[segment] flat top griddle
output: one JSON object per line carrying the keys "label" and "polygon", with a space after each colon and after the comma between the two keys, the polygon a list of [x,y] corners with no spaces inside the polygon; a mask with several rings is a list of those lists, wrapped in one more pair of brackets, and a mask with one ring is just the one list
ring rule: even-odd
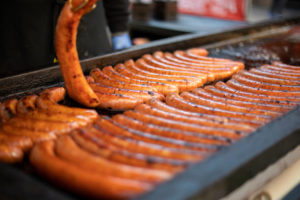
{"label": "flat top griddle", "polygon": [[[202,162],[193,165],[170,181],[163,183],[152,191],[137,198],[142,200],[159,199],[169,200],[184,199],[217,199],[227,194],[275,161],[300,143],[300,105],[298,107],[264,126],[250,135],[227,147],[223,148],[217,153]],[[135,59],[146,53],[152,53],[157,50],[170,51],[200,46],[208,49],[212,56],[229,58],[244,61],[247,68],[255,67],[274,60],[281,60],[289,64],[300,65],[300,50],[299,33],[300,17],[289,19],[282,19],[277,21],[265,22],[238,29],[207,35],[194,34],[175,37],[150,43],[142,46],[137,46],[131,49],[82,61],[83,70],[87,73],[94,67],[103,67],[107,65],[113,65],[131,58]],[[52,185],[35,175],[27,161],[21,164],[12,166],[0,163],[0,198],[11,199],[80,199],[63,191]],[[34,93],[46,88],[63,85],[62,77],[58,65],[50,68],[6,78],[0,79],[0,101],[12,97],[19,97],[27,94]],[[62,104],[77,105],[68,98]],[[99,114],[105,114],[104,110],[99,110]]]}

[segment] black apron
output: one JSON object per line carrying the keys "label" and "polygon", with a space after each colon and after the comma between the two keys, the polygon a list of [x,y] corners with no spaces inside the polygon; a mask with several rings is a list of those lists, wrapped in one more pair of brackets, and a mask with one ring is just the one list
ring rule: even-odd
{"label": "black apron", "polygon": [[[0,36],[0,77],[4,77],[31,71],[54,65],[55,54],[54,41],[55,28],[59,13],[64,4],[65,0],[10,0],[1,2],[2,10],[0,16],[0,23],[1,27]],[[78,30],[77,43],[77,47],[80,59],[88,58],[107,53],[112,51],[109,35],[107,29],[107,25],[102,0],[98,0],[96,9],[84,16],[81,21]]]}

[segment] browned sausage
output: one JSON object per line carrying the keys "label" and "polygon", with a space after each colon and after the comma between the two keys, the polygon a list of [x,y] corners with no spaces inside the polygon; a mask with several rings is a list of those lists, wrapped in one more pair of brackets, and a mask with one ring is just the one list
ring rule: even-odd
{"label": "browned sausage", "polygon": [[278,85],[282,86],[283,89],[287,88],[288,90],[295,91],[299,91],[300,80],[290,80],[286,78],[287,79],[282,79],[267,77],[255,74],[250,71],[251,72],[246,71],[242,71],[242,72],[238,74],[248,79],[255,81],[262,82],[266,85],[270,85],[274,87],[276,87],[273,85]]}
{"label": "browned sausage", "polygon": [[210,97],[204,97],[197,95],[193,93],[187,92],[185,92],[180,95],[180,96],[187,101],[190,102],[201,105],[205,105],[230,111],[234,111],[237,112],[254,114],[258,116],[259,117],[269,116],[273,118],[279,116],[281,113],[275,111],[271,111],[260,109],[253,107],[249,107],[241,106],[230,104],[229,103],[216,100]]}
{"label": "browned sausage", "polygon": [[228,80],[226,84],[232,87],[242,91],[249,92],[256,94],[260,94],[283,97],[291,97],[291,99],[299,99],[300,101],[300,92],[293,92],[285,90],[266,89],[259,87],[253,87],[253,83],[246,82],[246,81],[242,83],[241,81],[240,83],[240,78],[238,81],[236,77],[235,79]]}
{"label": "browned sausage", "polygon": [[167,128],[171,128],[177,130],[193,132],[198,133],[199,138],[204,137],[202,138],[207,138],[207,135],[213,135],[218,136],[213,139],[221,140],[225,141],[222,137],[224,137],[232,139],[237,139],[241,137],[242,133],[243,132],[237,132],[240,134],[238,134],[234,131],[225,128],[211,127],[203,125],[193,124],[195,123],[189,123],[181,121],[176,121],[146,114],[142,113],[140,113],[137,111],[128,111],[123,114],[125,115],[147,124],[152,124],[163,127]]}
{"label": "browned sausage", "polygon": [[[97,124],[101,123],[102,128],[119,134],[128,136],[138,140],[150,142],[156,144],[162,145],[167,147],[180,149],[184,150],[188,152],[191,150],[196,151],[204,151],[213,152],[217,150],[219,146],[210,144],[210,145],[206,144],[202,144],[193,142],[189,142],[182,140],[172,138],[158,135],[160,134],[167,134],[162,128],[159,133],[157,128],[156,132],[151,133],[145,132],[147,130],[141,131],[134,129],[134,127],[138,128],[140,123],[137,121],[123,115],[115,115],[113,120],[109,119],[102,118],[100,122],[97,120]],[[176,135],[176,131],[171,130],[174,136]],[[123,124],[128,122],[127,127]],[[152,129],[153,127],[147,127]],[[177,132],[177,134],[181,132]],[[153,135],[156,133],[157,135]]]}
{"label": "browned sausage", "polygon": [[164,97],[162,94],[155,92],[151,91],[137,90],[127,89],[121,88],[117,88],[103,85],[99,83],[90,83],[91,88],[96,92],[109,93],[113,94],[117,94],[135,97],[138,98],[143,99],[143,101],[146,101],[150,99],[151,98],[156,98],[163,101]]}
{"label": "browned sausage", "polygon": [[186,101],[179,96],[173,93],[171,93],[166,97],[166,101],[168,105],[185,110],[198,112],[202,113],[218,115],[223,116],[234,117],[252,121],[256,121],[264,123],[270,121],[270,118],[265,116],[257,115],[246,113],[235,112],[213,107],[214,106],[196,104],[191,102]]}
{"label": "browned sausage", "polygon": [[81,68],[77,51],[76,46],[77,28],[80,20],[83,15],[94,5],[97,0],[90,0],[85,2],[84,0],[85,4],[81,4],[80,8],[75,12],[72,6],[76,5],[75,1],[70,1],[65,4],[61,12],[57,22],[55,36],[55,42],[56,54],[58,58],[60,66],[61,71],[65,81],[65,85],[68,91],[69,96],[73,99],[82,104],[89,107],[96,107],[100,103],[98,98],[91,88],[89,87],[88,83],[85,78]]}
{"label": "browned sausage", "polygon": [[139,90],[152,91],[157,92],[157,89],[152,87],[153,86],[138,84],[130,84],[123,81],[112,79],[101,71],[100,69],[96,68],[90,71],[90,75],[93,77],[96,82],[109,86],[120,88],[130,89]]}
{"label": "browned sausage", "polygon": [[31,152],[30,157],[31,163],[37,171],[39,173],[43,176],[47,178],[54,183],[71,191],[84,196],[92,198],[107,198],[122,199],[132,197],[136,195],[140,194],[151,189],[153,187],[148,184],[143,182],[126,179],[95,173],[94,172],[75,165],[56,156],[54,150],[54,141],[48,141],[39,144],[35,146]]}
{"label": "browned sausage", "polygon": [[204,48],[200,48],[196,47],[197,48],[191,48],[186,50],[186,52],[188,55],[199,56],[207,56],[209,52],[205,49]]}
{"label": "browned sausage", "polygon": [[29,111],[34,111],[32,110],[36,109],[36,99],[39,97],[36,95],[27,95],[29,96],[25,96],[21,98],[18,102],[17,107],[17,112],[20,113],[25,113]]}
{"label": "browned sausage", "polygon": [[168,69],[164,69],[155,67],[148,64],[142,59],[138,59],[136,62],[136,66],[141,69],[152,72],[164,74],[169,75],[180,75],[196,77],[200,79],[206,79],[207,77],[206,75],[194,72],[177,71]]}
{"label": "browned sausage", "polygon": [[24,155],[22,150],[18,147],[8,145],[4,144],[0,144],[0,162],[11,163],[9,164],[16,163],[22,161]]}
{"label": "browned sausage", "polygon": [[17,99],[9,99],[7,100],[0,105],[0,120],[2,121],[6,121],[15,116],[17,112],[16,110],[16,106],[18,101]]}
{"label": "browned sausage", "polygon": [[[180,170],[192,163],[189,161],[174,159],[158,157],[159,156],[146,155],[142,153],[137,153],[131,152],[126,149],[116,147],[111,144],[104,141],[102,137],[97,138],[91,133],[92,129],[81,129],[79,132],[82,137],[91,141],[99,147],[93,153],[97,155],[106,159],[119,163],[125,164],[127,165],[153,169],[166,170],[171,172]],[[79,145],[82,146],[82,141]]]}
{"label": "browned sausage", "polygon": [[[281,105],[277,103],[277,105],[273,103],[272,104],[268,104],[268,103],[269,102],[265,101],[263,103],[255,101],[252,101],[250,98],[249,100],[246,98],[242,98],[238,100],[234,98],[232,98],[228,97],[232,95],[224,91],[221,91],[217,89],[213,86],[206,86],[205,89],[199,88],[192,90],[191,92],[195,94],[204,98],[209,98],[233,105],[243,106],[248,107],[260,109],[281,112],[285,112],[290,110],[290,107],[285,106],[281,106]],[[235,97],[234,93],[233,97]]]}
{"label": "browned sausage", "polygon": [[288,75],[284,75],[279,73],[277,73],[273,71],[263,70],[260,68],[254,68],[250,69],[250,72],[258,75],[266,77],[286,80],[299,81],[300,78],[298,77]]}
{"label": "browned sausage", "polygon": [[0,145],[7,145],[17,147],[23,150],[23,151],[27,151],[31,148],[33,144],[30,138],[29,138],[25,136],[9,135],[2,131],[0,131]]}
{"label": "browned sausage", "polygon": [[247,133],[251,132],[256,129],[255,128],[245,124],[236,123],[221,121],[203,117],[197,116],[199,117],[193,116],[188,116],[175,113],[166,111],[165,110],[154,107],[147,104],[141,104],[134,108],[136,109],[134,110],[151,115],[173,120],[186,122],[196,124],[212,127],[224,128],[229,129],[236,131],[247,132]]}
{"label": "browned sausage", "polygon": [[182,80],[178,79],[170,79],[170,77],[165,77],[157,78],[151,77],[144,75],[139,74],[139,72],[135,72],[130,70],[129,69],[127,66],[123,65],[116,65],[115,68],[115,70],[124,75],[131,78],[138,79],[146,80],[150,81],[166,83],[167,84],[174,85],[178,87],[179,91],[186,91],[199,87],[203,85],[203,81],[201,79],[197,79],[191,80],[182,78]]}
{"label": "browned sausage", "polygon": [[[123,81],[127,84],[143,84],[151,86],[157,89],[157,91],[163,94],[166,94],[170,92],[178,92],[178,88],[175,86],[160,82],[155,82],[137,79],[130,78],[123,75],[117,72],[110,66],[106,67],[105,67],[102,69],[103,73],[104,73],[111,78],[116,80]],[[124,64],[120,64],[118,65],[122,65]]]}
{"label": "browned sausage", "polygon": [[197,112],[193,111],[183,110],[174,106],[167,105],[167,104],[162,102],[155,99],[152,99],[148,101],[147,104],[160,110],[163,110],[169,112],[186,116],[190,116],[200,118],[204,118],[226,124],[226,123],[230,122],[231,123],[237,123],[249,125],[255,127],[260,127],[262,124],[262,122],[251,120],[247,120],[235,117],[229,117],[216,115],[203,113],[204,112]]}
{"label": "browned sausage", "polygon": [[261,99],[261,101],[268,101],[269,104],[271,102],[279,104],[277,103],[279,103],[282,105],[293,106],[291,107],[298,105],[298,103],[296,102],[300,101],[296,98],[290,97],[284,97],[271,95],[267,95],[259,93],[257,93],[253,90],[249,91],[246,91],[240,90],[238,86],[234,87],[232,87],[228,84],[226,84],[223,82],[219,82],[215,84],[215,86],[217,89],[224,90],[227,92],[232,93],[236,95],[239,95],[239,97],[245,97],[251,99]]}
{"label": "browned sausage", "polygon": [[61,158],[71,162],[75,165],[79,166],[87,170],[97,173],[107,175],[105,174],[123,178],[142,181],[146,182],[155,183],[166,180],[172,177],[172,174],[165,171],[144,168],[136,167],[124,164],[116,163],[95,155],[84,150],[77,145],[75,141],[72,140],[70,136],[65,135],[61,137],[56,141],[55,150]]}
{"label": "browned sausage", "polygon": [[34,143],[37,142],[48,140],[51,140],[56,138],[56,134],[53,132],[49,132],[35,131],[23,128],[16,127],[12,124],[3,124],[1,128],[5,133],[6,134],[10,135],[25,136],[31,139]]}

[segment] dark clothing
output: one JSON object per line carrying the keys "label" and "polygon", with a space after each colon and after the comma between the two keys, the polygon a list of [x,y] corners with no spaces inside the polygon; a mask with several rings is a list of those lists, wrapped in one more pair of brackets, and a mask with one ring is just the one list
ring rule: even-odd
{"label": "dark clothing", "polygon": [[[1,48],[0,53],[0,77],[3,77],[31,71],[54,65],[55,52],[54,43],[55,27],[61,9],[66,1],[63,0],[11,0],[2,2],[2,9],[0,17],[0,26],[1,24],[0,39]],[[99,0],[95,10],[83,16],[78,29],[77,44],[79,56],[82,59],[98,56],[112,51],[110,36],[107,27],[107,23],[103,5],[105,5],[106,13],[109,18],[109,22],[112,31],[126,31],[127,27],[118,23],[127,23],[128,17],[128,2],[117,4],[125,0]]]}

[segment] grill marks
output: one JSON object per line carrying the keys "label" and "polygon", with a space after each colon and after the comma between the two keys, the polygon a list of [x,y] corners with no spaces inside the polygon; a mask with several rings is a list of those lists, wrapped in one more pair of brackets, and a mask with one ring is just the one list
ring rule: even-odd
{"label": "grill marks", "polygon": [[[177,51],[172,54],[171,53],[155,52],[153,55],[147,54],[143,56],[135,61],[129,60],[123,64],[119,64],[114,67],[110,66],[105,67],[101,70],[97,68],[91,70],[90,75],[87,79],[91,80],[90,76],[95,81],[88,81],[91,87],[101,101],[99,107],[104,109],[119,110],[126,110],[134,108],[138,104],[148,101],[150,96],[145,95],[144,91],[149,91],[154,94],[153,96],[160,99],[160,95],[166,95],[170,93],[175,93],[192,90],[205,84],[217,80],[222,80],[227,78],[244,68],[244,64],[225,59],[211,58],[206,57],[207,53],[206,49],[196,48],[185,51]],[[112,87],[111,91],[104,87]]]}

